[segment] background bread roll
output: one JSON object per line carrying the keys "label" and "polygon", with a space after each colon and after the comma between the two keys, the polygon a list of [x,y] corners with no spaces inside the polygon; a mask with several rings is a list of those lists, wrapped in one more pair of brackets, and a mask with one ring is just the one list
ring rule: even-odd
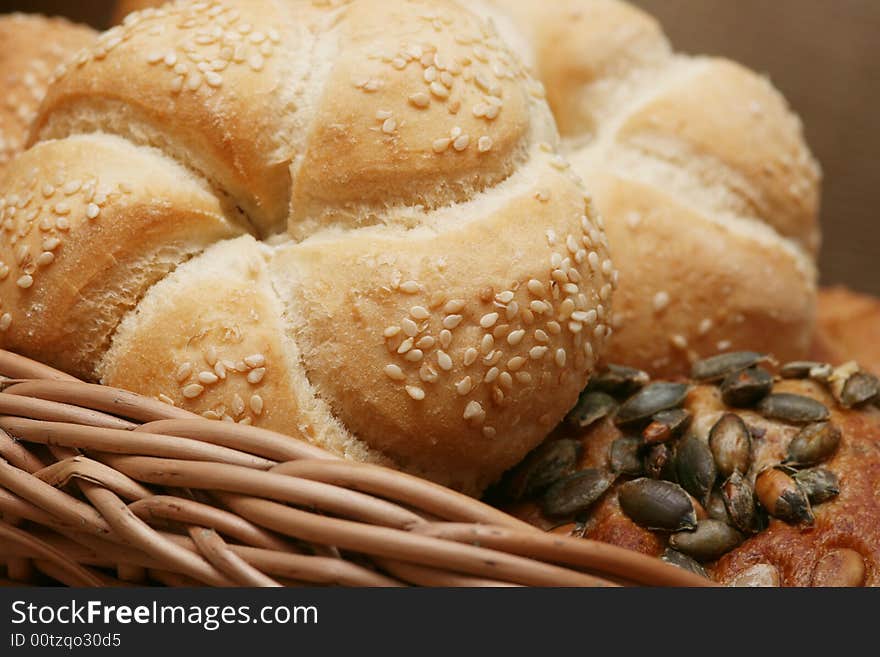
{"label": "background bread roll", "polygon": [[136,14],[102,36],[53,83],[34,128],[31,150],[12,163],[1,191],[3,219],[0,344],[85,377],[148,394],[214,418],[251,423],[293,433],[355,458],[386,462],[463,489],[477,492],[536,445],[576,401],[611,330],[611,296],[617,280],[600,220],[579,180],[557,152],[557,131],[540,89],[488,23],[450,0],[392,4],[371,0],[343,4],[304,1],[181,3]]}
{"label": "background bread roll", "polygon": [[533,44],[524,54],[547,87],[547,95],[563,138],[563,149],[596,197],[621,274],[621,290],[617,297],[615,335],[609,347],[608,360],[628,363],[659,374],[684,373],[696,357],[734,348],[764,349],[786,359],[804,356],[809,347],[815,306],[815,258],[818,247],[819,170],[803,140],[800,123],[767,80],[727,59],[675,55],[656,21],[644,13],[617,0],[563,0],[550,7],[537,0],[495,0],[483,11],[495,17],[502,32],[519,31],[511,40]]}
{"label": "background bread roll", "polygon": [[31,123],[51,77],[56,68],[75,53],[92,42],[98,33],[87,27],[74,24],[59,18],[48,18],[36,15],[12,14],[0,16],[0,41],[3,45],[0,55],[0,81],[4,91],[3,100],[0,104],[0,175],[10,159],[23,148]]}

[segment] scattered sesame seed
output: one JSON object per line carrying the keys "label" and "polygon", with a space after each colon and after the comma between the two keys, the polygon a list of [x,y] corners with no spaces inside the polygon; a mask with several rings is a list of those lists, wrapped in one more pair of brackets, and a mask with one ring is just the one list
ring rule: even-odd
{"label": "scattered sesame seed", "polygon": [[526,360],[523,356],[516,356],[508,360],[507,365],[507,369],[514,372],[518,370],[525,364]]}
{"label": "scattered sesame seed", "polygon": [[670,302],[670,298],[668,293],[664,291],[660,291],[655,294],[653,298],[653,307],[656,312],[660,312],[666,308]]}
{"label": "scattered sesame seed", "polygon": [[260,353],[256,353],[251,355],[247,356],[243,359],[246,364],[251,368],[264,367],[266,360],[264,355]]}
{"label": "scattered sesame seed", "polygon": [[42,266],[46,266],[52,263],[55,259],[55,255],[50,251],[44,251],[38,256],[36,261],[37,265]]}
{"label": "scattered sesame seed", "polygon": [[683,336],[679,334],[674,334],[676,335],[672,335],[670,339],[672,344],[677,348],[682,350],[687,349],[688,343],[687,339]]}
{"label": "scattered sesame seed", "polygon": [[423,358],[424,352],[420,349],[415,348],[408,351],[405,356],[405,359],[411,362],[417,362]]}
{"label": "scattered sesame seed", "polygon": [[492,351],[494,347],[494,338],[491,334],[487,334],[482,337],[481,343],[481,351],[484,355],[488,355]]}
{"label": "scattered sesame seed", "polygon": [[541,329],[537,329],[534,334],[535,340],[540,343],[545,343],[545,344],[549,342],[549,337],[547,333]]}
{"label": "scattered sesame seed", "polygon": [[399,346],[397,350],[397,354],[403,354],[409,351],[413,347],[414,341],[412,337],[408,337]]}
{"label": "scattered sesame seed", "polygon": [[425,393],[423,389],[418,386],[408,385],[404,387],[408,394],[413,400],[420,401],[425,398]]}
{"label": "scattered sesame seed", "polygon": [[266,370],[265,368],[261,367],[262,368],[257,368],[250,371],[247,376],[247,381],[252,384],[258,384],[263,380]]}
{"label": "scattered sesame seed", "polygon": [[450,138],[441,138],[435,140],[432,144],[432,148],[435,153],[442,153],[446,151],[450,145],[452,141]]}
{"label": "scattered sesame seed", "polygon": [[566,360],[567,355],[565,349],[561,348],[556,350],[554,358],[556,365],[561,368],[565,366]]}
{"label": "scattered sesame seed", "polygon": [[511,290],[506,290],[496,295],[496,300],[503,304],[509,303],[514,299],[514,294]]}
{"label": "scattered sesame seed", "polygon": [[25,274],[16,281],[16,285],[21,288],[24,289],[30,288],[33,284],[33,279],[31,275]]}
{"label": "scattered sesame seed", "polygon": [[418,320],[424,320],[430,318],[430,313],[427,309],[422,306],[414,306],[410,309],[410,313],[412,317]]}
{"label": "scattered sesame seed", "polygon": [[401,329],[399,326],[388,326],[383,332],[383,336],[386,338],[390,338],[395,336],[400,333]]}
{"label": "scattered sesame seed", "polygon": [[199,396],[204,391],[204,387],[202,385],[193,383],[186,386],[182,389],[182,395],[188,399],[192,399]]}
{"label": "scattered sesame seed", "polygon": [[454,314],[459,312],[466,306],[465,302],[461,300],[451,300],[447,302],[444,308],[444,312],[448,314]]}
{"label": "scattered sesame seed", "polygon": [[414,106],[421,109],[427,108],[430,104],[430,98],[427,93],[419,92],[409,96],[409,102]]}
{"label": "scattered sesame seed", "polygon": [[263,398],[259,395],[256,394],[251,396],[249,403],[250,408],[253,413],[258,416],[261,415],[264,407],[264,403]]}
{"label": "scattered sesame seed", "polygon": [[6,332],[11,324],[12,320],[12,315],[6,311],[0,318],[0,331]]}
{"label": "scattered sesame seed", "polygon": [[700,323],[698,327],[698,331],[700,335],[704,335],[708,333],[712,329],[713,323],[710,318],[704,318]]}
{"label": "scattered sesame seed", "polygon": [[449,315],[445,317],[442,323],[445,329],[454,329],[460,324],[463,319],[462,315],[453,314],[455,315]]}
{"label": "scattered sesame seed", "polygon": [[426,350],[432,348],[435,343],[435,339],[431,336],[424,336],[416,342],[415,346],[420,349]]}
{"label": "scattered sesame seed", "polygon": [[198,374],[198,378],[199,382],[203,384],[208,385],[215,383],[220,379],[214,372],[210,371],[203,371]]}
{"label": "scattered sesame seed", "polygon": [[487,372],[484,378],[484,382],[488,384],[492,383],[496,380],[500,373],[499,368],[495,367],[491,367]]}
{"label": "scattered sesame seed", "polygon": [[494,438],[497,432],[495,428],[488,426],[483,426],[482,431],[483,435],[488,438]]}
{"label": "scattered sesame seed", "polygon": [[237,417],[241,416],[245,410],[245,404],[241,396],[236,393],[233,398],[232,404],[232,408],[233,414]]}
{"label": "scattered sesame seed", "polygon": [[389,364],[384,367],[384,372],[387,376],[393,380],[398,381],[402,381],[406,379],[405,375],[403,371],[398,365],[394,364]]}
{"label": "scattered sesame seed", "polygon": [[482,328],[487,329],[493,326],[497,321],[500,315],[496,312],[492,312],[486,314],[482,316],[479,323]]}
{"label": "scattered sesame seed", "polygon": [[486,136],[481,136],[478,141],[477,148],[478,146],[478,152],[483,153],[489,152],[493,146],[493,141],[490,137]]}
{"label": "scattered sesame seed", "polygon": [[471,391],[473,387],[472,380],[470,376],[466,376],[455,384],[454,383],[457,394],[461,396],[467,395]]}
{"label": "scattered sesame seed", "polygon": [[477,350],[473,348],[468,348],[464,353],[463,360],[464,366],[469,366],[474,363],[478,356]]}
{"label": "scattered sesame seed", "polygon": [[215,88],[221,86],[223,80],[222,76],[217,73],[213,71],[209,71],[204,75],[206,83],[210,86]]}
{"label": "scattered sesame seed", "polygon": [[450,371],[453,367],[453,362],[451,357],[445,352],[439,349],[437,353],[437,358],[438,364],[441,369],[445,371]]}
{"label": "scattered sesame seed", "polygon": [[169,405],[173,406],[175,405],[173,400],[168,396],[162,393],[157,394],[157,398],[159,401]]}
{"label": "scattered sesame seed", "polygon": [[382,127],[382,131],[386,134],[393,134],[396,130],[398,125],[396,120],[392,118],[384,120]]}
{"label": "scattered sesame seed", "polygon": [[406,335],[410,337],[414,337],[418,332],[418,326],[415,321],[409,318],[404,318],[401,322],[402,329]]}
{"label": "scattered sesame seed", "polygon": [[421,288],[418,282],[411,280],[404,282],[400,284],[399,289],[403,292],[409,294],[415,294],[419,292]]}
{"label": "scattered sesame seed", "polygon": [[532,375],[528,372],[521,371],[515,373],[514,376],[518,382],[526,384],[530,383],[532,380]]}
{"label": "scattered sesame seed", "polygon": [[450,345],[452,341],[452,334],[449,329],[444,329],[440,331],[439,338],[440,344],[443,349],[447,349]]}
{"label": "scattered sesame seed", "polygon": [[525,329],[519,329],[509,333],[507,337],[507,341],[511,346],[515,346],[519,344],[522,340],[525,335]]}
{"label": "scattered sesame seed", "polygon": [[448,88],[442,84],[436,81],[430,82],[429,89],[433,95],[440,99],[444,99],[448,98],[450,93]]}
{"label": "scattered sesame seed", "polygon": [[455,150],[460,152],[466,150],[470,142],[470,136],[465,134],[456,138],[453,143],[453,147]]}
{"label": "scattered sesame seed", "polygon": [[438,373],[425,361],[420,368],[419,373],[419,378],[424,382],[431,383],[435,382],[438,378]]}
{"label": "scattered sesame seed", "polygon": [[477,423],[482,423],[485,418],[485,412],[480,403],[472,400],[466,406],[463,415],[463,419],[467,421],[473,420]]}
{"label": "scattered sesame seed", "polygon": [[544,357],[548,350],[548,347],[544,346],[536,346],[529,349],[529,354],[530,358],[534,360],[538,360]]}
{"label": "scattered sesame seed", "polygon": [[214,371],[217,376],[220,380],[226,380],[227,370],[225,364],[221,360],[214,364]]}
{"label": "scattered sesame seed", "polygon": [[186,362],[181,364],[177,370],[175,377],[178,382],[182,382],[189,378],[192,372],[193,368],[192,363]]}

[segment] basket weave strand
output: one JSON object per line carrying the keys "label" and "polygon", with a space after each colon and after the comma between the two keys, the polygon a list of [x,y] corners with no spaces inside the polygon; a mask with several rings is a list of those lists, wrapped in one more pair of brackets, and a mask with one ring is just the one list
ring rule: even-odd
{"label": "basket weave strand", "polygon": [[253,427],[205,419],[178,408],[133,393],[84,382],[16,354],[0,351],[0,516],[0,561],[7,567],[3,584],[58,583],[74,586],[166,585],[260,586],[323,585],[366,586],[611,586],[621,584],[705,586],[711,582],[656,559],[610,545],[545,533],[479,501],[427,481],[383,467],[346,461],[301,439]]}

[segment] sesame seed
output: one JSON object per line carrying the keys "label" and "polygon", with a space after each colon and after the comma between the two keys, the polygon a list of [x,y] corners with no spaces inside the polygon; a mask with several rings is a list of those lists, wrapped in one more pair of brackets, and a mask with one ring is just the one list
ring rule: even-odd
{"label": "sesame seed", "polygon": [[516,301],[512,301],[507,307],[505,313],[507,321],[511,321],[515,318],[519,311],[519,305]]}
{"label": "sesame seed", "polygon": [[247,381],[252,384],[256,384],[260,383],[263,379],[265,374],[266,369],[261,367],[262,368],[257,368],[250,371],[247,376]]}
{"label": "sesame seed", "polygon": [[511,332],[507,337],[507,341],[511,346],[515,346],[519,344],[522,340],[525,335],[525,329],[519,329]]}
{"label": "sesame seed", "polygon": [[559,323],[555,321],[551,321],[546,324],[549,333],[553,335],[557,335],[561,333],[561,327]]}
{"label": "sesame seed", "polygon": [[732,344],[731,340],[720,340],[716,346],[718,351],[725,351],[731,348]]}
{"label": "sesame seed", "polygon": [[198,374],[198,378],[199,382],[203,384],[208,385],[215,383],[220,379],[214,372],[210,371],[203,371]]}
{"label": "sesame seed", "polygon": [[419,376],[422,381],[429,383],[435,382],[438,378],[438,373],[425,361],[420,368],[419,372]]}
{"label": "sesame seed", "polygon": [[445,304],[444,311],[448,314],[454,314],[460,312],[466,305],[464,301],[460,300],[451,300]]}
{"label": "sesame seed", "polygon": [[444,99],[448,98],[450,92],[444,85],[436,81],[430,82],[429,89],[433,95],[440,99]]}
{"label": "sesame seed", "polygon": [[534,360],[538,360],[544,357],[548,350],[548,347],[544,346],[536,346],[529,349],[529,354],[530,358]]}
{"label": "sesame seed", "polygon": [[405,359],[411,362],[416,362],[420,361],[423,357],[424,353],[421,349],[412,349],[405,354]]}
{"label": "sesame seed", "polygon": [[493,142],[491,138],[487,136],[481,136],[478,141],[477,148],[478,146],[478,152],[483,153],[489,152],[493,146]]}
{"label": "sesame seed", "polygon": [[181,364],[176,372],[175,377],[178,382],[182,382],[187,379],[191,375],[193,367],[191,363],[187,362]]}
{"label": "sesame seed", "polygon": [[31,275],[25,274],[16,281],[16,285],[21,288],[24,289],[30,288],[33,284],[33,279]]}
{"label": "sesame seed", "polygon": [[6,312],[0,318],[0,331],[6,332],[10,326],[12,321],[12,317],[10,313]]}
{"label": "sesame seed", "polygon": [[522,371],[520,372],[515,372],[514,376],[518,382],[526,384],[530,383],[532,381],[532,377],[530,373]]}
{"label": "sesame seed", "polygon": [[472,390],[473,386],[472,381],[470,376],[466,376],[455,384],[455,388],[458,395],[463,396],[468,394]]}
{"label": "sesame seed", "polygon": [[511,371],[517,371],[525,364],[526,360],[523,356],[516,356],[507,361],[507,368]]}
{"label": "sesame seed", "polygon": [[496,295],[496,299],[501,303],[506,304],[511,302],[514,298],[514,294],[511,290],[506,290]]}
{"label": "sesame seed", "polygon": [[530,302],[529,307],[532,312],[539,315],[553,309],[546,302],[538,300],[534,300]]}
{"label": "sesame seed", "polygon": [[474,363],[478,356],[477,350],[473,348],[469,348],[464,352],[463,361],[465,366],[469,366]]}
{"label": "sesame seed", "polygon": [[710,331],[713,325],[712,319],[708,318],[704,318],[700,323],[698,327],[698,331],[700,335],[704,335]]}
{"label": "sesame seed", "polygon": [[449,315],[444,318],[443,323],[444,328],[450,329],[454,329],[460,324],[463,319],[463,315]]}
{"label": "sesame seed", "polygon": [[399,289],[403,292],[409,294],[414,294],[420,292],[420,286],[418,282],[411,280],[404,282],[400,284]]}
{"label": "sesame seed", "polygon": [[440,153],[445,152],[448,148],[452,141],[451,139],[447,138],[442,138],[435,140],[432,144],[432,148],[435,153]]}
{"label": "sesame seed", "polygon": [[390,338],[395,336],[400,333],[401,329],[399,326],[388,326],[383,332],[383,336],[386,338]]}
{"label": "sesame seed", "polygon": [[445,352],[439,349],[437,353],[437,358],[438,364],[441,369],[445,371],[450,371],[453,366],[453,362],[451,357]]}
{"label": "sesame seed", "polygon": [[483,364],[487,366],[493,366],[499,362],[503,354],[501,350],[493,350],[483,358]]}
{"label": "sesame seed", "polygon": [[496,312],[491,312],[493,313],[488,313],[482,316],[479,323],[482,328],[487,329],[493,326],[497,321],[500,315]]}
{"label": "sesame seed", "polygon": [[470,142],[470,136],[465,134],[456,138],[453,143],[453,147],[455,150],[460,152],[465,150],[468,146]]}
{"label": "sesame seed", "polygon": [[398,381],[405,380],[405,375],[402,369],[398,365],[394,364],[389,364],[384,367],[384,372],[387,376],[393,380]]}
{"label": "sesame seed", "polygon": [[656,312],[660,312],[666,308],[670,302],[670,298],[668,293],[664,291],[660,291],[655,294],[653,298],[653,307]]}
{"label": "sesame seed", "polygon": [[412,337],[408,337],[399,346],[397,350],[397,354],[403,354],[409,351],[413,347],[414,341]]}
{"label": "sesame seed", "polygon": [[220,380],[225,380],[227,373],[226,365],[222,361],[218,361],[214,366],[214,371],[217,376]]}
{"label": "sesame seed", "polygon": [[494,346],[494,338],[491,334],[487,334],[482,337],[481,343],[481,353],[486,355],[493,350]]}
{"label": "sesame seed", "polygon": [[46,266],[50,264],[55,260],[55,256],[52,252],[48,251],[44,251],[38,256],[36,261],[37,265],[42,266]]}
{"label": "sesame seed", "polygon": [[264,403],[263,398],[259,395],[255,395],[257,394],[251,396],[249,403],[250,408],[254,414],[258,416],[261,415],[264,407]]}
{"label": "sesame seed", "polygon": [[260,353],[257,353],[247,356],[242,360],[251,368],[264,367],[266,360],[264,355]]}
{"label": "sesame seed", "polygon": [[536,279],[530,279],[527,284],[527,288],[532,295],[542,298],[546,295],[546,289],[543,283]]}
{"label": "sesame seed", "polygon": [[495,367],[491,367],[487,372],[484,378],[485,383],[491,383],[495,381],[500,373],[499,368]]}
{"label": "sesame seed", "polygon": [[161,393],[157,395],[157,399],[161,402],[173,406],[175,405],[173,400],[169,397],[166,395],[162,393]]}
{"label": "sesame seed", "polygon": [[611,276],[614,270],[612,261],[609,259],[605,259],[602,264],[602,273],[606,276]]}
{"label": "sesame seed", "polygon": [[221,86],[223,80],[222,76],[217,73],[213,71],[205,72],[204,78],[208,85],[215,88]]}
{"label": "sesame seed", "polygon": [[502,339],[506,337],[510,331],[510,324],[498,324],[494,329],[492,333],[494,338],[497,340]]}
{"label": "sesame seed", "polygon": [[185,398],[190,399],[197,397],[204,391],[204,387],[201,385],[196,383],[185,386],[182,390],[182,394]]}
{"label": "sesame seed", "polygon": [[418,386],[408,385],[404,387],[408,394],[413,400],[420,401],[425,398],[425,393],[423,389]]}
{"label": "sesame seed", "polygon": [[497,432],[495,428],[488,426],[483,426],[482,431],[483,435],[488,438],[494,438]]}
{"label": "sesame seed", "polygon": [[404,318],[401,322],[402,329],[407,336],[412,337],[418,334],[418,326],[415,321],[409,318]]}
{"label": "sesame seed", "polygon": [[424,336],[414,345],[420,349],[429,349],[435,345],[435,339],[431,336]]}
{"label": "sesame seed", "polygon": [[683,350],[687,348],[688,342],[686,338],[679,334],[677,334],[670,337],[670,339],[672,344],[677,348]]}
{"label": "sesame seed", "polygon": [[430,98],[427,93],[419,92],[409,96],[409,102],[414,106],[421,109],[427,108],[430,104]]}
{"label": "sesame seed", "polygon": [[549,337],[547,333],[541,329],[537,329],[534,334],[535,340],[541,343],[545,343],[549,342]]}
{"label": "sesame seed", "polygon": [[395,119],[390,118],[383,121],[382,129],[383,133],[388,134],[393,134],[397,128],[397,123]]}
{"label": "sesame seed", "polygon": [[463,415],[463,419],[467,421],[473,420],[478,423],[482,423],[485,418],[485,412],[480,403],[472,400],[466,406]]}
{"label": "sesame seed", "polygon": [[450,345],[452,341],[452,334],[449,329],[444,329],[440,331],[439,337],[441,348],[447,349]]}
{"label": "sesame seed", "polygon": [[558,367],[564,367],[566,360],[567,355],[565,349],[559,347],[555,353],[554,360]]}
{"label": "sesame seed", "polygon": [[414,306],[410,309],[410,313],[412,317],[418,320],[424,320],[430,318],[430,313],[427,309],[422,306]]}

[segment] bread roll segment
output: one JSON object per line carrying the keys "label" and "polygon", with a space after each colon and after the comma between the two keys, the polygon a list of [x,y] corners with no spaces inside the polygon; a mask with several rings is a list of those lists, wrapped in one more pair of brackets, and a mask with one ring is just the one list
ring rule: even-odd
{"label": "bread roll segment", "polygon": [[[119,211],[71,223],[62,254],[72,271],[82,268],[94,282],[113,259],[130,272],[129,259],[174,249],[174,257],[133,283],[89,287],[89,308],[114,309],[101,323],[101,336],[75,364],[58,352],[29,309],[45,292],[35,283],[10,297],[16,315],[0,338],[5,346],[100,377],[104,383],[148,393],[209,417],[248,422],[302,435],[340,454],[399,466],[476,494],[538,443],[573,404],[611,332],[611,297],[617,281],[600,218],[580,182],[557,151],[558,136],[541,88],[499,38],[493,26],[451,0],[324,2],[227,1],[183,2],[133,15],[68,67],[48,95],[35,130],[33,149],[13,165],[16,180],[27,180],[30,159],[93,142],[99,147],[90,158],[71,151],[78,179],[102,176],[106,166],[120,190]],[[61,333],[73,340],[91,325],[89,316],[69,315]],[[44,285],[71,308],[76,295],[46,277]],[[72,216],[92,215],[88,205],[69,209]],[[120,303],[115,288],[136,291]],[[47,173],[37,170],[34,185],[41,186]],[[70,354],[84,346],[64,344]]]}
{"label": "bread roll segment", "polygon": [[[605,218],[621,277],[616,330],[607,354],[608,361],[628,363],[660,375],[684,374],[698,356],[735,347],[770,350],[785,358],[805,357],[813,325],[816,288],[815,258],[819,244],[818,212],[820,172],[804,141],[800,122],[768,80],[732,62],[714,58],[694,58],[674,54],[654,19],[617,0],[561,0],[550,10],[540,0],[492,0],[490,14],[509,11],[523,40],[531,42],[535,69],[548,87],[548,97],[563,136],[563,147],[577,172],[595,192],[597,206]],[[649,206],[673,229],[664,236],[675,243],[660,242],[651,221],[643,222],[633,206]],[[674,259],[669,256],[677,241],[682,248]],[[610,176],[617,179],[612,185],[596,183]],[[601,188],[614,191],[608,198]]]}

